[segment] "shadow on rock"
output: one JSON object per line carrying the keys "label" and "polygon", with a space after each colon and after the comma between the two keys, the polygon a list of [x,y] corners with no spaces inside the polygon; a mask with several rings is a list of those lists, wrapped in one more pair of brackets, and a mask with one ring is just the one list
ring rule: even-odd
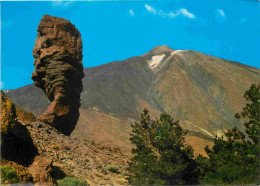
{"label": "shadow on rock", "polygon": [[14,161],[24,166],[28,167],[33,162],[36,155],[38,155],[37,148],[34,146],[33,141],[26,127],[19,123],[17,123],[14,127],[8,130],[8,133],[4,134],[2,134],[1,149],[1,156],[2,158],[7,160]]}

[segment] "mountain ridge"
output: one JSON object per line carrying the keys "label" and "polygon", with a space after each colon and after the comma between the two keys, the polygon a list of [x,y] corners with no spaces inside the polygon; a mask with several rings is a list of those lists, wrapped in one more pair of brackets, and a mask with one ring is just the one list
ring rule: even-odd
{"label": "mountain ridge", "polygon": [[[166,46],[157,46],[141,56],[137,56],[121,61],[117,61],[99,66],[84,69],[85,77],[83,80],[83,91],[81,95],[81,101],[80,118],[75,130],[72,135],[80,138],[96,138],[97,142],[108,143],[117,143],[121,146],[126,146],[130,147],[128,139],[128,135],[131,131],[130,123],[139,119],[139,114],[144,107],[148,108],[153,118],[158,117],[161,112],[168,112],[176,119],[180,119],[183,128],[189,130],[189,135],[187,138],[190,144],[196,142],[200,153],[205,145],[210,143],[210,139],[216,134],[220,135],[228,129],[234,126],[243,129],[242,125],[234,116],[235,113],[240,111],[245,100],[243,98],[244,91],[252,84],[260,81],[260,69],[208,55],[199,52],[188,50],[174,50]],[[23,88],[11,90],[6,93],[14,102],[18,106],[37,115],[43,111],[48,104],[44,95],[39,89],[31,85],[29,85]],[[112,130],[125,134],[118,139],[116,133],[110,130]],[[101,129],[107,132],[102,134],[98,134]],[[152,59],[153,66],[148,66]],[[107,136],[108,141],[104,136]]]}
{"label": "mountain ridge", "polygon": [[[234,61],[212,55],[203,53],[198,51],[187,49],[183,50],[180,51],[188,51],[200,53],[205,55],[220,59],[225,60],[225,61],[234,65],[250,68],[257,70],[260,70],[260,68],[256,68],[258,67],[248,65],[241,62]],[[95,66],[89,67],[85,67],[84,70],[89,69],[97,68],[98,67],[113,63],[120,63],[128,59],[134,58],[137,57],[141,57],[139,56],[133,56],[135,57],[131,57],[121,60],[117,60]],[[33,84],[32,82],[31,84],[29,84],[19,87],[16,88],[3,90],[6,94],[9,90],[10,91],[22,88]],[[154,48],[145,53],[140,56],[144,56],[150,52],[155,48],[157,47],[164,46],[168,47],[169,48],[173,51],[175,51],[175,50],[171,48],[166,45],[156,45]]]}

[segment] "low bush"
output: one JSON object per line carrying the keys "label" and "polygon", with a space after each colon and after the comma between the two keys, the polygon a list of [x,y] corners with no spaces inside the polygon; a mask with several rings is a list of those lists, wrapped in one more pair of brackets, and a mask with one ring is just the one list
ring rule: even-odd
{"label": "low bush", "polygon": [[67,177],[62,180],[59,180],[58,183],[59,186],[86,186],[88,185],[86,181],[82,179],[73,177]]}
{"label": "low bush", "polygon": [[120,173],[120,168],[116,165],[109,165],[105,168],[111,172],[116,173]]}
{"label": "low bush", "polygon": [[1,166],[1,183],[6,183],[10,184],[15,183],[19,183],[20,179],[19,181],[19,177],[15,169],[11,167],[7,166],[3,166],[2,168]]}

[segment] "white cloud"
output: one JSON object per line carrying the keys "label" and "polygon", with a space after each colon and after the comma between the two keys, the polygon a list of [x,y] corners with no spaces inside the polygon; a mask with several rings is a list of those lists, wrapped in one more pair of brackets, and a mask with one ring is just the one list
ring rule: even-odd
{"label": "white cloud", "polygon": [[153,14],[160,16],[164,18],[176,18],[174,17],[179,16],[181,15],[187,17],[191,19],[195,19],[196,18],[194,14],[190,13],[187,9],[182,8],[174,12],[170,11],[171,12],[166,12],[162,10],[158,10],[151,6],[147,4],[145,4],[145,7],[147,11]]}
{"label": "white cloud", "polygon": [[173,18],[177,15],[172,12],[170,12],[169,14],[168,12],[168,16],[171,18]]}
{"label": "white cloud", "polygon": [[4,28],[5,28],[12,25],[13,24],[13,20],[12,19],[8,19],[8,20],[0,22],[1,27]]}
{"label": "white cloud", "polygon": [[223,10],[221,9],[217,9],[218,13],[223,17],[225,17],[226,16]]}
{"label": "white cloud", "polygon": [[129,11],[129,12],[131,16],[134,16],[134,12],[131,8]]}
{"label": "white cloud", "polygon": [[168,18],[166,17],[170,18],[174,18],[177,14],[173,13],[174,12],[169,12],[167,13],[161,10],[159,10],[158,13],[158,15],[164,18]]}
{"label": "white cloud", "polygon": [[70,6],[73,2],[74,0],[65,1],[59,0],[53,0],[52,2],[52,6],[57,7],[61,7],[66,8]]}
{"label": "white cloud", "polygon": [[146,10],[154,14],[156,14],[156,9],[151,6],[147,4],[145,4],[145,8],[148,9]]}
{"label": "white cloud", "polygon": [[182,15],[192,19],[195,19],[195,15],[191,13],[186,9],[183,8],[179,10],[179,13],[182,14]]}

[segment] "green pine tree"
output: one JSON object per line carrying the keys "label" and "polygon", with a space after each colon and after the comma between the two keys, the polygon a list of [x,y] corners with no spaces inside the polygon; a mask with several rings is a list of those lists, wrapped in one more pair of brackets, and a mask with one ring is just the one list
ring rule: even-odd
{"label": "green pine tree", "polygon": [[193,184],[198,182],[198,176],[197,165],[194,159],[193,149],[185,144],[185,140],[184,138],[187,132],[182,130],[178,121],[174,122],[171,116],[165,113],[161,114],[160,119],[152,122],[147,109],[145,109],[141,115],[141,121],[133,124],[132,123],[133,133],[130,140],[136,147],[132,150],[133,156],[128,166],[129,174],[128,179],[130,184],[164,184],[168,185],[187,184]]}
{"label": "green pine tree", "polygon": [[244,125],[246,128],[246,134],[247,132],[249,138],[252,139],[253,143],[257,144],[259,143],[260,135],[260,82],[257,86],[256,84],[251,85],[250,89],[246,91],[244,96],[245,98],[249,103],[248,102],[244,108],[243,106],[243,110],[240,114],[238,113],[235,114],[236,118],[240,119],[241,118],[245,119]]}
{"label": "green pine tree", "polygon": [[257,182],[257,177],[259,174],[259,142],[260,100],[260,83],[257,87],[254,83],[247,92],[246,91],[244,96],[248,102],[240,114],[234,114],[238,119],[242,118],[246,121],[244,123],[246,130],[249,139],[247,139],[245,134],[237,129],[236,127],[226,132],[224,136],[220,137],[216,136],[214,140],[214,144],[212,148],[206,147],[205,149],[207,154],[209,158],[202,157],[198,157],[196,160],[202,177],[200,180],[201,183],[206,184],[248,184]]}

